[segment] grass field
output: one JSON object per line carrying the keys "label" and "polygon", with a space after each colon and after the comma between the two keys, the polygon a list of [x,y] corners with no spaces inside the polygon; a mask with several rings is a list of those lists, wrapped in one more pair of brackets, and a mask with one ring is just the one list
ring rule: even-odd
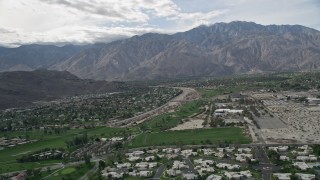
{"label": "grass field", "polygon": [[181,106],[176,112],[168,113],[163,114],[156,117],[139,125],[140,128],[145,130],[149,130],[153,132],[158,132],[169,129],[176,126],[180,123],[182,119],[196,113],[198,113],[202,110],[200,108],[203,102],[201,101],[193,101],[188,103]]}
{"label": "grass field", "polygon": [[214,97],[219,95],[223,95],[225,93],[232,93],[241,91],[241,90],[245,88],[242,86],[235,86],[231,87],[226,88],[228,89],[224,88],[208,89],[198,89],[198,90],[201,94],[203,98],[209,98]]}
{"label": "grass field", "polygon": [[[0,173],[7,172],[15,171],[23,169],[27,169],[41,167],[54,163],[58,162],[60,161],[47,161],[32,163],[33,162],[27,163],[17,163],[16,160],[20,156],[30,153],[46,148],[66,148],[65,141],[71,139],[75,136],[81,134],[86,133],[90,136],[105,137],[110,137],[114,136],[119,135],[125,132],[126,133],[131,131],[131,129],[116,128],[104,127],[100,127],[92,129],[74,129],[70,130],[65,133],[58,135],[46,135],[44,136],[42,131],[38,130],[34,131],[22,132],[14,132],[5,134],[6,137],[17,137],[20,135],[27,133],[31,139],[40,139],[39,141],[31,144],[20,145],[13,148],[2,150],[0,152]],[[4,136],[3,132],[0,137]]]}
{"label": "grass field", "polygon": [[25,179],[27,180],[40,180],[44,179],[49,180],[56,180],[67,179],[69,180],[78,179],[81,177],[91,169],[94,165],[94,163],[91,163],[91,166],[88,166],[84,164],[79,165],[75,166],[58,169],[54,170],[41,172],[41,173],[35,176],[30,176]]}
{"label": "grass field", "polygon": [[144,133],[137,136],[133,141],[130,147],[140,147],[160,145],[160,146],[171,145],[184,145],[189,144],[187,145],[198,144],[206,144],[213,143],[213,144],[221,142],[222,143],[226,141],[230,143],[239,143],[244,144],[249,143],[252,141],[243,134],[243,130],[240,128],[235,128],[223,128],[194,130],[172,131],[168,131],[153,133]]}
{"label": "grass field", "polygon": [[70,168],[66,168],[61,171],[62,176],[63,175],[66,175],[72,173],[76,171],[76,168],[72,167],[68,167]]}

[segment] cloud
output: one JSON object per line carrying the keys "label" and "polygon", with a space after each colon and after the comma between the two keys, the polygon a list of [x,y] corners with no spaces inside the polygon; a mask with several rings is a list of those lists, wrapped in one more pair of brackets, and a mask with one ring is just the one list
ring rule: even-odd
{"label": "cloud", "polygon": [[26,0],[4,1],[0,1],[0,45],[15,46],[22,44],[39,43],[57,44],[70,43],[79,43],[108,42],[133,36],[149,32],[170,33],[185,31],[194,27],[204,24],[209,25],[218,22],[227,22],[238,20],[251,21],[262,24],[300,24],[318,29],[320,29],[320,24],[318,18],[320,15],[320,3],[316,0],[280,0],[276,1],[262,0],[154,0]]}
{"label": "cloud", "polygon": [[56,44],[60,45],[72,43],[75,44],[84,44],[100,42],[108,43],[116,40],[128,38],[135,35],[140,34],[144,34],[149,32],[153,32],[164,33],[162,29],[139,27],[117,27],[107,28],[92,26],[94,27],[67,26],[58,28],[45,32],[37,32],[27,33],[20,31],[2,28],[0,26],[0,37],[1,41],[0,45],[10,47],[16,47],[22,44]]}

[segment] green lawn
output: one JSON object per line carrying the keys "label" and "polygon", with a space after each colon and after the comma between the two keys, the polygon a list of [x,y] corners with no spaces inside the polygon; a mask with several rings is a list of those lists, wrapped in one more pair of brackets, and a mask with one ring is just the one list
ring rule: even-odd
{"label": "green lawn", "polygon": [[221,142],[222,143],[226,142],[233,143],[238,143],[245,144],[251,142],[250,138],[246,137],[243,133],[243,131],[241,128],[237,128],[231,127],[233,128],[226,128],[204,129],[193,130],[173,131],[168,131],[153,133],[144,133],[137,136],[133,141],[130,147],[139,147],[159,145],[173,145],[200,144],[217,143]]}
{"label": "green lawn", "polygon": [[63,175],[66,175],[72,173],[76,171],[76,168],[72,167],[68,167],[70,168],[66,168],[61,171],[62,176]]}
{"label": "green lawn", "polygon": [[196,113],[198,113],[202,110],[200,108],[203,103],[202,101],[193,101],[188,103],[181,106],[176,112],[168,113],[163,114],[156,117],[139,125],[140,128],[145,130],[149,130],[153,132],[158,132],[169,129],[178,125],[181,121],[183,119],[187,117]]}
{"label": "green lawn", "polygon": [[30,176],[25,179],[29,180],[41,180],[45,178],[47,180],[51,180],[72,179],[78,179],[81,177],[91,169],[94,165],[94,163],[91,163],[91,166],[88,166],[84,164],[79,165],[75,166],[69,167],[53,170],[41,172],[41,173],[35,176]]}
{"label": "green lawn", "polygon": [[232,87],[224,88],[208,89],[198,89],[198,90],[201,94],[203,98],[209,98],[214,97],[219,95],[223,95],[225,93],[232,93],[241,91],[241,90],[249,88],[249,85],[248,87],[242,86],[230,86]]}
{"label": "green lawn", "polygon": [[[55,163],[60,161],[48,161],[28,163],[17,163],[16,159],[21,156],[27,154],[46,148],[66,148],[65,141],[71,139],[75,136],[83,133],[87,133],[89,137],[91,136],[104,137],[121,136],[122,133],[131,131],[131,129],[118,128],[102,127],[91,129],[74,129],[70,130],[65,133],[58,135],[43,135],[43,132],[39,130],[34,131],[22,132],[16,132],[8,133],[4,136],[9,137],[16,137],[20,135],[18,134],[23,134],[28,133],[31,139],[40,139],[39,141],[31,144],[19,145],[13,148],[6,149],[0,151],[0,173],[20,170],[23,169],[27,169],[39,167],[50,164]],[[4,135],[2,132],[1,136],[3,137]]]}

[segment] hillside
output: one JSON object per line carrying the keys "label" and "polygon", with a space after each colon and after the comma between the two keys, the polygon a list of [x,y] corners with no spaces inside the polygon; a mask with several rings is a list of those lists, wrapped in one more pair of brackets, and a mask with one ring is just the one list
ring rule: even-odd
{"label": "hillside", "polygon": [[25,45],[15,48],[10,48],[0,47],[0,72],[7,71],[30,71],[41,68],[47,68],[52,65],[60,62],[71,57],[73,55],[85,48],[87,48],[90,46],[82,46],[68,45],[59,47],[52,45],[41,45],[34,44],[30,45]]}
{"label": "hillside", "polygon": [[51,100],[71,96],[85,94],[89,94],[111,92],[120,91],[125,89],[126,87],[124,83],[108,82],[103,81],[83,80],[73,75],[68,72],[64,72],[43,70],[38,70],[29,72],[25,71],[7,72],[0,73],[0,109],[15,107],[20,107],[25,106],[32,105],[34,101]]}

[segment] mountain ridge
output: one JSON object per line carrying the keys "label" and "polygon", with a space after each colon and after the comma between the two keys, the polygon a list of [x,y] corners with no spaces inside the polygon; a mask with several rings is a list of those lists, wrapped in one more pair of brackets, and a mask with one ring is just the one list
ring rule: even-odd
{"label": "mountain ridge", "polygon": [[[243,22],[238,21],[229,23],[219,23],[209,26],[200,26],[185,32],[182,32],[171,35],[150,33],[115,42],[111,45],[109,44],[101,46],[99,52],[102,52],[98,58],[97,52],[93,51],[88,55],[93,59],[81,57],[74,57],[50,67],[53,69],[70,71],[82,78],[89,78],[105,80],[139,80],[148,79],[167,78],[183,76],[211,76],[253,72],[276,71],[295,71],[319,69],[320,48],[320,32],[316,30],[298,25],[269,25],[265,26],[250,22]],[[82,68],[89,69],[88,73],[80,69],[81,64],[88,64],[89,62],[94,64]]]}
{"label": "mountain ridge", "polygon": [[[77,76],[85,79],[106,80],[111,81],[115,80],[122,81],[182,77],[203,76],[215,76],[245,73],[291,71],[297,71],[320,70],[320,32],[314,29],[298,25],[262,25],[251,22],[234,21],[229,23],[218,23],[208,26],[203,25],[184,32],[180,32],[170,35],[166,34],[150,33],[132,37],[127,39],[115,41],[107,44],[102,43],[89,46],[80,50],[65,58],[47,66],[51,70],[68,71]],[[19,69],[24,64],[17,64],[10,69]]]}

